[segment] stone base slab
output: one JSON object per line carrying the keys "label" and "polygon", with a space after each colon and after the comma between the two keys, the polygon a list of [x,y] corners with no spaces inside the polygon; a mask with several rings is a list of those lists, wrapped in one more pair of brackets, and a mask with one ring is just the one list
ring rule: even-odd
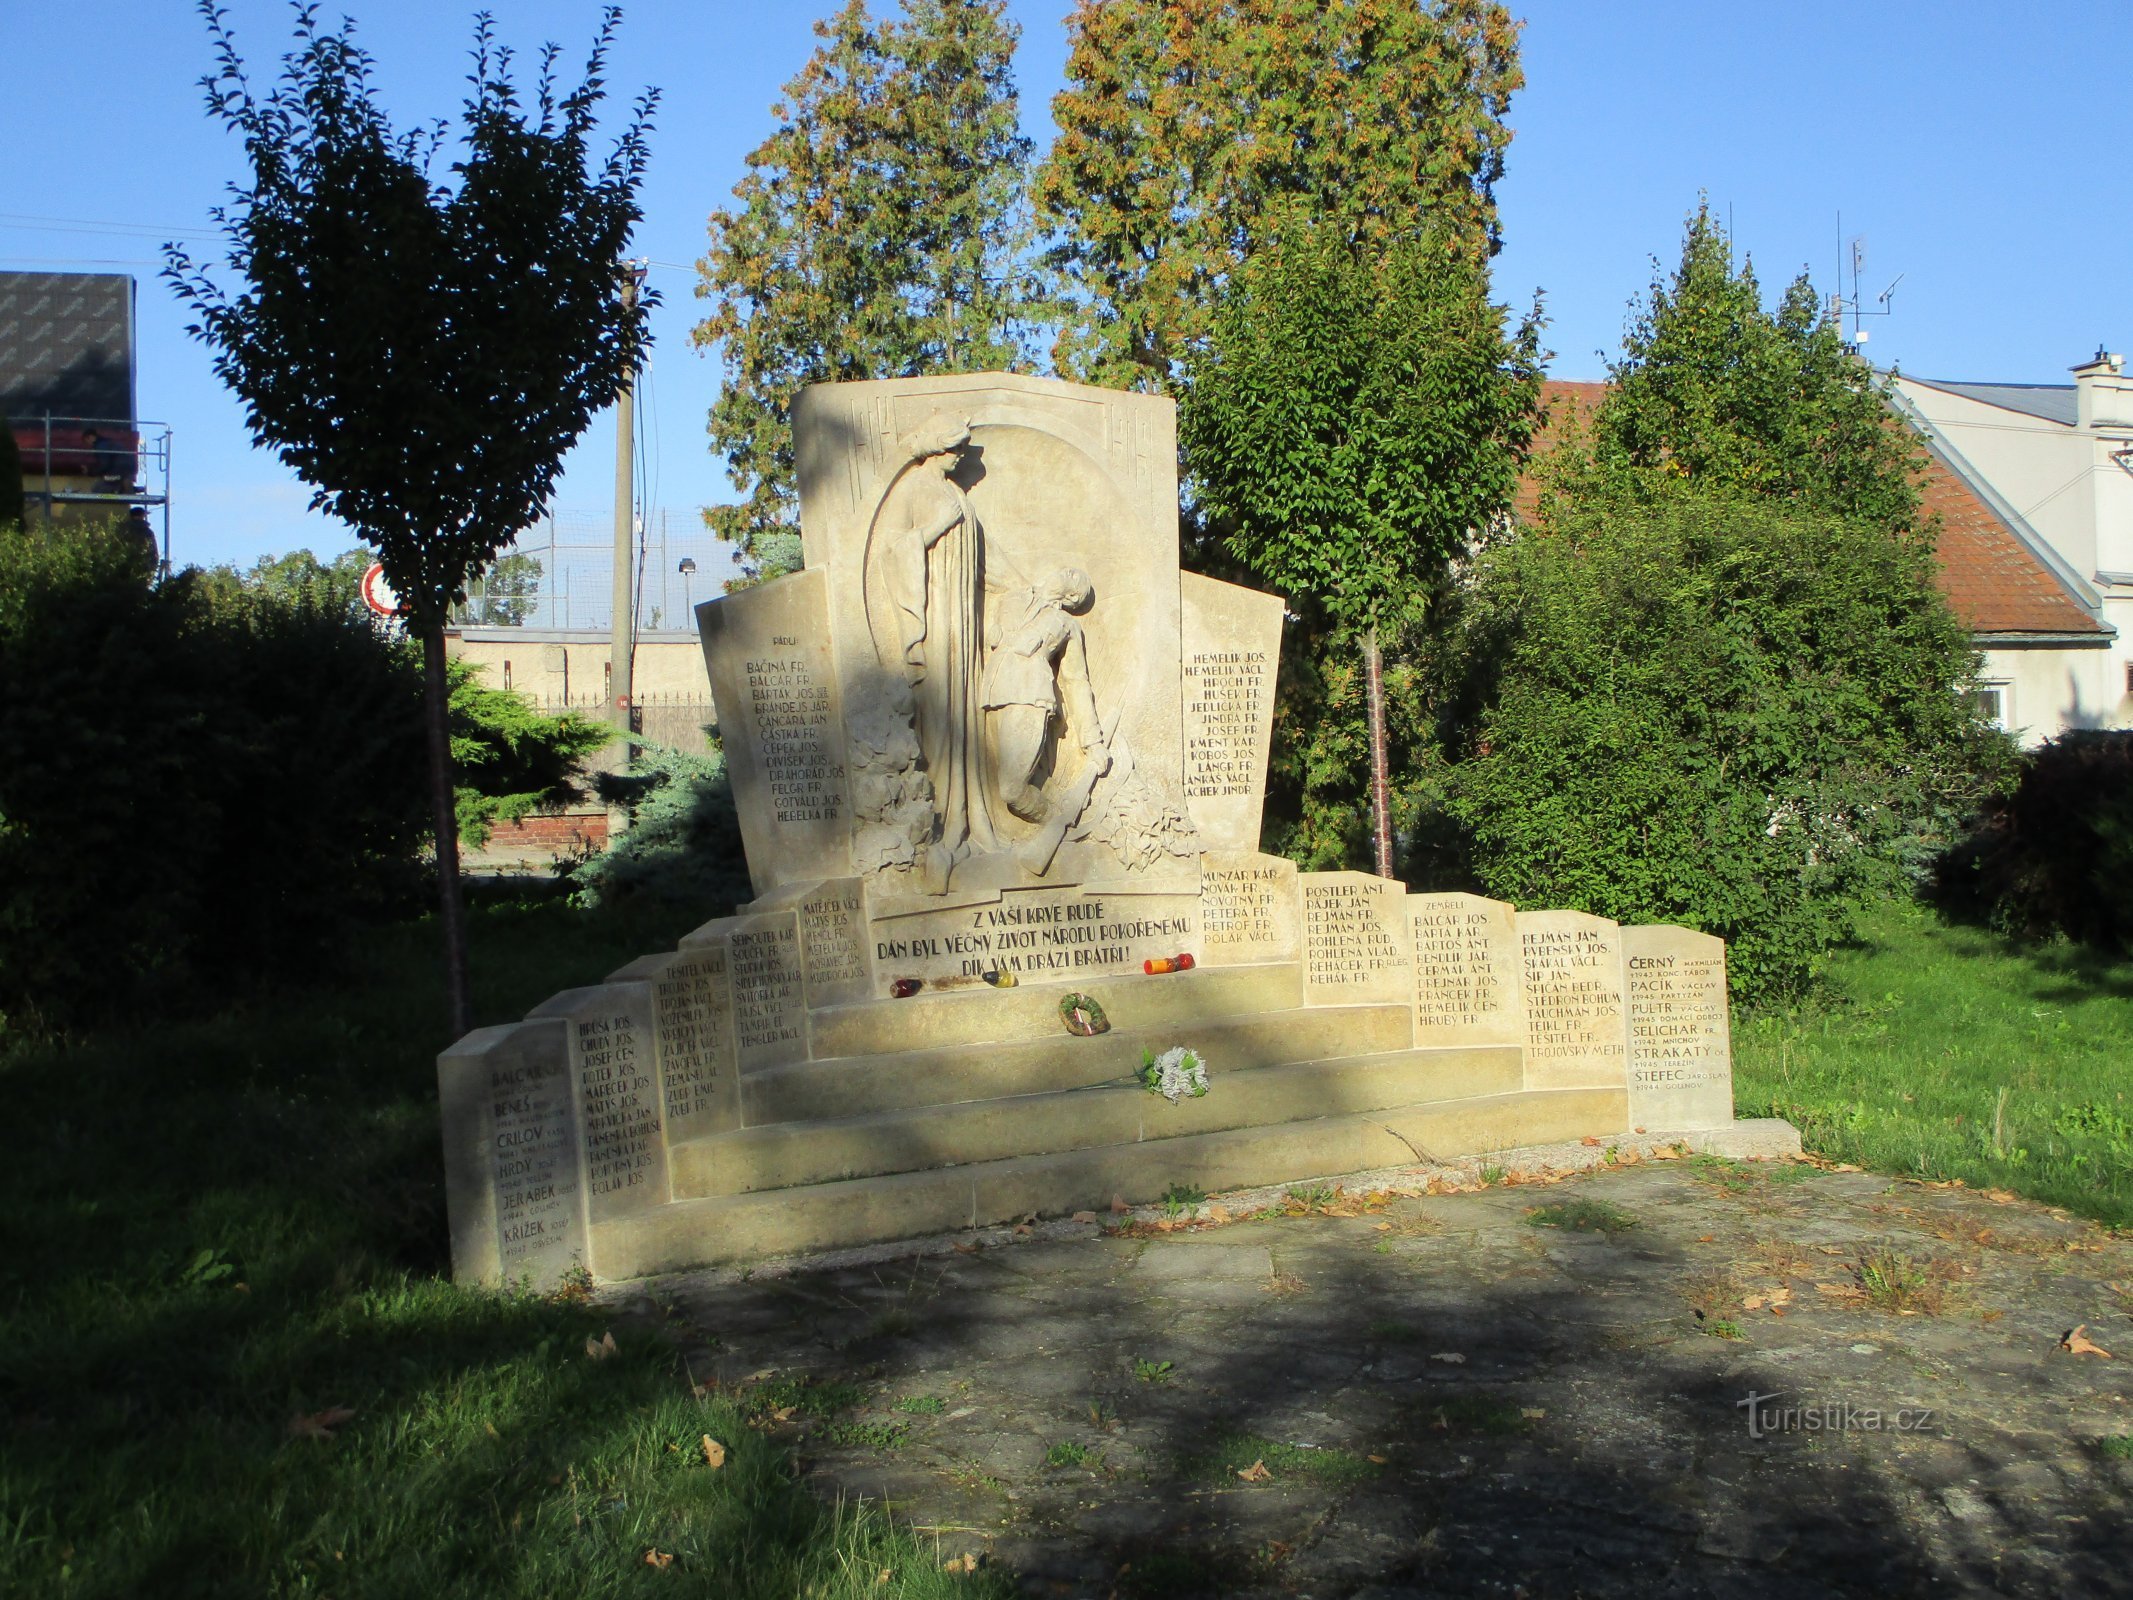
{"label": "stone base slab", "polygon": [[1171,1139],[1199,1133],[1303,1121],[1335,1112],[1366,1111],[1516,1092],[1523,1070],[1516,1048],[1398,1052],[1342,1059],[1288,1061],[1223,1073],[1215,1093],[1170,1104],[1114,1070],[1099,1084],[1056,1091],[927,1104],[862,1116],[773,1124],[675,1146],[671,1154],[675,1199],[708,1197],[994,1160],[1021,1154]]}
{"label": "stone base slab", "polygon": [[590,1229],[591,1271],[602,1281],[838,1248],[994,1224],[1026,1216],[1104,1208],[1117,1195],[1132,1203],[1154,1201],[1172,1184],[1191,1184],[1209,1192],[1303,1181],[1397,1165],[1500,1146],[1508,1127],[1543,1128],[1552,1137],[1623,1137],[1626,1090],[1569,1090],[1502,1094],[1383,1112],[1324,1116],[1311,1121],[1216,1132],[707,1199],[687,1200]]}
{"label": "stone base slab", "polygon": [[[1437,1183],[1460,1188],[1481,1188],[1492,1170],[1514,1179],[1588,1171],[1619,1162],[1623,1151],[1635,1151],[1641,1160],[1658,1150],[1687,1148],[1694,1153],[1751,1161],[1800,1159],[1799,1132],[1781,1119],[1757,1119],[1735,1126],[1753,1130],[1740,1153],[1711,1148],[1711,1130],[1662,1130],[1585,1143],[1583,1138],[1479,1152],[1437,1160],[1314,1176],[1358,1196]],[[1093,1223],[1059,1217],[1038,1221],[1024,1234],[1008,1223],[954,1226],[923,1236],[790,1253],[697,1268],[677,1267],[647,1272],[645,1278],[685,1276],[704,1287],[729,1281],[775,1279],[803,1271],[843,1269],[1031,1241],[1074,1239],[1095,1235],[1110,1224],[1172,1220],[1169,1211],[1158,1203],[1142,1203]],[[1240,1219],[1283,1202],[1293,1178],[1271,1184],[1214,1192],[1199,1210],[1203,1216],[1218,1209]],[[645,1292],[644,1279],[607,1281],[594,1291],[596,1299],[623,1303]]]}
{"label": "stone base slab", "polygon": [[1333,1008],[1115,1028],[1105,1034],[1081,1039],[1056,1028],[1046,1037],[1014,1043],[913,1049],[899,1054],[796,1063],[751,1073],[742,1080],[743,1126],[753,1127],[1085,1088],[1134,1077],[1143,1065],[1143,1050],[1158,1054],[1175,1045],[1189,1044],[1204,1056],[1218,1080],[1238,1071],[1308,1061],[1384,1054],[1408,1049],[1412,1038],[1404,1006]]}

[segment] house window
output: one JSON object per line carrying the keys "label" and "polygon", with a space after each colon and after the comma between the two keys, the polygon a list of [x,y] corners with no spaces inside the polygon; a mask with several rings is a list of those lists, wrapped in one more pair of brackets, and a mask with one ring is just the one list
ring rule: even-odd
{"label": "house window", "polygon": [[2011,728],[2011,701],[2010,686],[2004,682],[1976,684],[1970,695],[1972,705],[1982,718],[2003,731]]}

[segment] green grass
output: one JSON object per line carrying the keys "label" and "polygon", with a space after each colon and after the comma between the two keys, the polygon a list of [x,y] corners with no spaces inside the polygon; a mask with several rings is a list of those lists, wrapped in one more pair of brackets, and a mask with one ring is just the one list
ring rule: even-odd
{"label": "green grass", "polygon": [[1632,1214],[1604,1200],[1580,1198],[1531,1208],[1526,1212],[1524,1220],[1528,1225],[1575,1231],[1595,1231],[1611,1234],[1631,1230],[1639,1225]]}
{"label": "green grass", "polygon": [[2133,1461],[2133,1435],[2116,1435],[2101,1438],[2098,1442],[2098,1450],[2108,1459],[2127,1461]]}
{"label": "green grass", "polygon": [[1899,1175],[2007,1189],[2122,1228],[2133,1222],[2133,958],[2110,959],[2066,944],[2023,945],[1975,928],[1947,925],[1922,909],[1896,903],[1869,918],[1860,946],[1836,953],[1829,972],[1831,998],[1809,1007],[1736,1019],[1736,1102],[1740,1115],[1780,1115],[1797,1123],[1809,1148],[1832,1158]]}
{"label": "green grass", "polygon": [[1377,1475],[1379,1466],[1354,1453],[1336,1448],[1313,1449],[1266,1439],[1249,1433],[1236,1432],[1220,1435],[1206,1450],[1182,1463],[1185,1476],[1206,1481],[1237,1483],[1237,1474],[1262,1464],[1274,1479],[1299,1478],[1334,1485],[1354,1484]]}
{"label": "green grass", "polygon": [[899,1411],[913,1415],[939,1415],[946,1411],[946,1402],[942,1397],[931,1395],[905,1396],[895,1404]]}
{"label": "green grass", "polygon": [[[222,1015],[0,1055],[0,1085],[21,1138],[0,1174],[11,1244],[0,1260],[0,1593],[77,1596],[617,1596],[687,1592],[737,1596],[966,1596],[1004,1592],[994,1575],[948,1576],[934,1547],[873,1515],[825,1508],[795,1483],[788,1450],[725,1400],[693,1398],[679,1352],[658,1334],[569,1301],[464,1291],[448,1283],[433,1054],[443,1042],[432,925],[373,930],[316,990],[254,999]],[[479,1020],[497,1021],[673,939],[697,918],[577,914],[558,904],[488,904],[472,916]],[[325,1438],[292,1434],[292,1420],[352,1410]],[[584,1346],[611,1330],[617,1353],[594,1361]],[[706,1464],[704,1434],[725,1446],[724,1466]]]}
{"label": "green grass", "polygon": [[1075,1441],[1063,1440],[1052,1444],[1047,1451],[1046,1462],[1047,1467],[1088,1467],[1101,1463],[1101,1454]]}

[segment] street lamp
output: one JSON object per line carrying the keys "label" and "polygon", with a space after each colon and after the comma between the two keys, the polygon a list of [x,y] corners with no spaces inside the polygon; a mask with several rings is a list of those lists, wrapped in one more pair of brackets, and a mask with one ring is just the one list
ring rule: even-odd
{"label": "street lamp", "polygon": [[685,584],[685,603],[693,624],[693,577],[697,570],[697,565],[692,557],[684,556],[678,564],[678,571],[683,576]]}

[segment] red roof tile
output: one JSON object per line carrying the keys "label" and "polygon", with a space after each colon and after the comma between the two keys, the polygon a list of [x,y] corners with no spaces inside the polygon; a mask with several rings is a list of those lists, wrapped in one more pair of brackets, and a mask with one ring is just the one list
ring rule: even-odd
{"label": "red roof tile", "polygon": [[[2107,629],[1945,459],[1929,447],[1927,468],[1921,484],[1923,511],[1939,517],[1940,586],[1952,609],[1974,634],[2066,634],[2103,636]],[[1543,382],[1544,421],[1534,440],[1533,456],[1536,461],[1591,419],[1609,387],[1605,382],[1549,380]],[[1537,508],[1538,488],[1530,469],[1520,480],[1513,503],[1519,516],[1530,517]]]}

